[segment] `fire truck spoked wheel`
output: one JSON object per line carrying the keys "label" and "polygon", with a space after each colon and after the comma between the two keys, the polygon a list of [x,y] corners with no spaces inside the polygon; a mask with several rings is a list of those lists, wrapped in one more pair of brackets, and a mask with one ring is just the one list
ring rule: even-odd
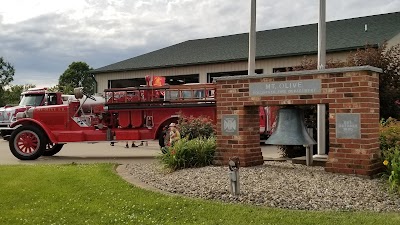
{"label": "fire truck spoked wheel", "polygon": [[46,138],[41,130],[34,126],[29,125],[25,126],[21,126],[16,129],[12,134],[9,140],[9,146],[12,154],[17,158],[21,160],[32,160],[36,159],[42,155],[46,148]]}
{"label": "fire truck spoked wheel", "polygon": [[43,156],[52,156],[58,153],[62,148],[64,144],[57,144],[50,143],[46,144],[46,149],[43,153]]}

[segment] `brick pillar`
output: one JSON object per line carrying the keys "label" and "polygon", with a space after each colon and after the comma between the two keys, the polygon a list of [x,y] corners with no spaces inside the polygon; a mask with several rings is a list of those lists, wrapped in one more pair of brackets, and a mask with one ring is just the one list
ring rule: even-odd
{"label": "brick pillar", "polygon": [[[225,82],[227,83],[217,85],[217,149],[214,160],[214,164],[219,165],[226,165],[231,157],[238,156],[240,161],[240,166],[254,166],[263,164],[263,159],[259,141],[260,141],[259,128],[259,115],[258,106],[244,106],[242,99],[245,95],[248,95],[248,89],[244,88],[245,84],[229,84],[233,82]],[[222,115],[237,115],[238,121],[238,127],[237,134],[233,135],[227,135],[222,132],[223,127],[222,120]],[[246,92],[242,90],[247,90]]]}
{"label": "brick pillar", "polygon": [[[336,102],[329,105],[329,123],[330,145],[328,161],[324,170],[332,172],[371,176],[382,170],[382,165],[380,161],[379,124],[379,74],[368,71],[360,71],[358,72],[347,72],[338,80],[347,81],[343,83],[336,83],[342,87],[336,89],[335,93],[343,95],[341,99],[336,99]],[[347,114],[348,113],[358,114],[360,117],[360,138],[348,138],[338,137],[337,130],[338,132],[337,121],[341,113]]]}

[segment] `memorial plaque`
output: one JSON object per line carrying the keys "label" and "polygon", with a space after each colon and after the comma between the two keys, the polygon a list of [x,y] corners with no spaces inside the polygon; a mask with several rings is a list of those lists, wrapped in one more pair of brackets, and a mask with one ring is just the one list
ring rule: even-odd
{"label": "memorial plaque", "polygon": [[314,94],[321,93],[321,79],[312,79],[308,80],[301,80],[291,81],[273,82],[251,83],[249,85],[249,96],[260,96],[281,95],[290,95],[297,94],[295,95],[310,94]]}
{"label": "memorial plaque", "polygon": [[239,123],[238,115],[222,115],[222,135],[229,136],[234,135],[238,135]]}
{"label": "memorial plaque", "polygon": [[361,137],[360,116],[360,114],[356,113],[337,113],[336,116],[336,138],[356,139],[360,139]]}

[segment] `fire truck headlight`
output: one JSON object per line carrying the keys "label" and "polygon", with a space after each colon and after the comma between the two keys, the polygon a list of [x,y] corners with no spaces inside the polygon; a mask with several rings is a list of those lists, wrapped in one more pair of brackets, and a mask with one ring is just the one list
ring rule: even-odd
{"label": "fire truck headlight", "polygon": [[18,120],[24,118],[26,118],[26,116],[25,112],[19,112],[16,114],[16,118],[15,116],[16,120]]}
{"label": "fire truck headlight", "polygon": [[34,108],[29,108],[26,112],[26,117],[29,118],[33,118],[33,114]]}
{"label": "fire truck headlight", "polygon": [[108,106],[104,106],[103,109],[106,113],[108,110]]}

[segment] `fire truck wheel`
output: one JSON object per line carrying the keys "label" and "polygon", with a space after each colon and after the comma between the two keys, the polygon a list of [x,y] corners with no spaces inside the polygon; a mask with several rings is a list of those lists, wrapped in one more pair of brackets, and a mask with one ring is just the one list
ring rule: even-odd
{"label": "fire truck wheel", "polygon": [[43,152],[43,156],[52,156],[58,153],[62,148],[64,144],[57,144],[49,143],[46,146],[46,150]]}
{"label": "fire truck wheel", "polygon": [[21,126],[16,129],[12,134],[9,140],[9,146],[12,154],[17,158],[21,160],[32,160],[36,159],[42,155],[46,148],[46,140],[45,136],[41,130],[37,127],[28,125],[29,126]]}

